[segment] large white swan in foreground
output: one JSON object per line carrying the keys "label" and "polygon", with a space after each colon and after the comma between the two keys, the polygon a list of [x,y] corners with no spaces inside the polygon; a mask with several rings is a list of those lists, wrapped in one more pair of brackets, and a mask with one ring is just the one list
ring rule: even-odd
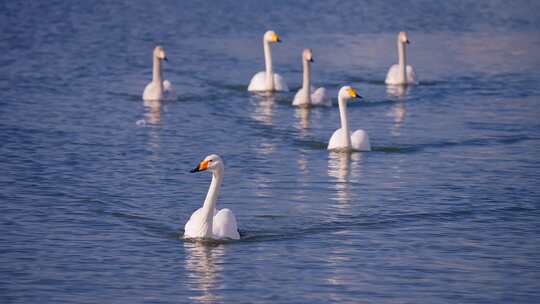
{"label": "large white swan in foreground", "polygon": [[397,37],[398,57],[398,63],[391,66],[387,74],[385,82],[387,84],[396,85],[417,84],[416,76],[413,69],[412,65],[407,65],[406,58],[406,47],[405,45],[410,43],[407,36],[406,32],[400,32]]}
{"label": "large white swan in foreground", "polygon": [[219,210],[215,208],[217,199],[222,181],[224,169],[224,165],[222,159],[217,155],[213,154],[208,156],[202,161],[190,172],[196,172],[208,170],[212,171],[212,181],[205,200],[203,206],[194,212],[185,226],[184,238],[198,238],[219,240],[228,239],[238,240],[240,237],[237,227],[236,219],[232,211],[226,208]]}
{"label": "large white swan in foreground", "polygon": [[341,151],[370,151],[371,149],[368,133],[363,130],[359,129],[350,134],[347,113],[347,102],[353,98],[361,98],[354,89],[349,86],[344,86],[339,90],[338,97],[339,111],[340,109],[341,128],[335,131],[329,141],[328,150]]}
{"label": "large white swan in foreground", "polygon": [[153,69],[152,80],[145,88],[143,95],[143,100],[171,100],[175,99],[175,92],[170,81],[168,80],[163,80],[161,62],[163,60],[168,61],[164,49],[160,46],[156,46],[153,52]]}
{"label": "large white swan in foreground", "polygon": [[331,100],[328,95],[325,88],[321,87],[316,89],[311,85],[310,80],[311,76],[310,69],[310,64],[313,60],[312,51],[309,49],[304,49],[302,54],[303,70],[303,85],[301,89],[297,92],[293,101],[293,106],[307,107],[312,106],[331,106],[332,104]]}
{"label": "large white swan in foreground", "polygon": [[283,77],[278,74],[273,72],[272,59],[270,45],[270,43],[282,42],[274,31],[267,31],[263,37],[263,43],[265,59],[265,66],[266,70],[259,72],[253,76],[248,87],[248,91],[272,92],[275,91],[289,91],[288,86],[287,86]]}

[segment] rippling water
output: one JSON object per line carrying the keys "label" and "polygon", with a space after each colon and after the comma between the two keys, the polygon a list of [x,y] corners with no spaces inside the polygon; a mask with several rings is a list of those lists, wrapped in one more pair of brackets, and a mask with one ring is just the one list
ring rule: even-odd
{"label": "rippling water", "polygon": [[[0,302],[5,303],[277,303],[532,303],[540,301],[540,186],[540,55],[540,6],[537,1],[367,2],[347,1],[267,1],[201,3],[193,1],[101,1],[85,3],[56,1],[10,1],[0,4],[0,204]],[[300,51],[306,46],[314,49],[313,81],[336,95],[340,85],[352,84],[366,99],[350,105],[351,126],[370,132],[372,153],[335,154],[326,152],[326,143],[339,124],[338,106],[310,110],[296,109],[289,104],[301,83]],[[218,205],[234,210],[244,239],[226,244],[191,244],[181,239],[183,226],[192,212],[202,204],[211,176],[187,172],[209,153],[219,153],[226,162],[225,177]],[[276,30],[285,42],[273,47],[275,69],[287,79],[292,92],[269,97],[252,96],[245,91],[251,75],[263,67],[261,36],[267,28]],[[164,74],[175,85],[179,95],[175,102],[144,103],[140,96],[151,75],[151,50],[158,42],[164,46],[170,60],[164,66]],[[406,29],[410,37],[409,58],[422,84],[402,90],[384,86],[386,69],[396,60],[395,34]]]}

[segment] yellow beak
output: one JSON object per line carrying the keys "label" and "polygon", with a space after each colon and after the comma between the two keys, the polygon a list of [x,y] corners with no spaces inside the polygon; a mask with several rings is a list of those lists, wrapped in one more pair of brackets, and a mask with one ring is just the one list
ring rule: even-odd
{"label": "yellow beak", "polygon": [[350,97],[357,98],[359,96],[356,91],[352,88],[349,88],[348,92]]}

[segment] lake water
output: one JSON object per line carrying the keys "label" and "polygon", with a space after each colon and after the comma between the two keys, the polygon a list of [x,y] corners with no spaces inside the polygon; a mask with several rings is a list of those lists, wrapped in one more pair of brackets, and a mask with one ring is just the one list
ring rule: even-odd
{"label": "lake water", "polygon": [[[536,303],[540,302],[540,27],[539,1],[316,1],[226,1],[203,3],[195,1],[8,1],[0,4],[0,303]],[[311,47],[314,55],[312,82],[329,90],[335,101],[340,85],[355,86],[365,100],[349,104],[351,129],[364,128],[370,135],[373,152],[336,155],[325,150],[329,137],[339,125],[338,107],[299,110],[290,106],[295,92],[301,84],[301,49]],[[183,228],[191,213],[202,205],[210,180],[210,173],[189,174],[189,170],[211,152],[223,156],[226,174],[217,207],[233,209],[244,237],[240,241],[221,244],[201,244],[182,241]],[[245,92],[252,74],[263,69],[262,33],[274,28],[284,43],[272,46],[275,70],[284,76],[293,91],[263,98]],[[142,90],[151,77],[151,49],[162,43],[170,60],[163,65],[165,77],[177,88],[176,102],[143,103]],[[401,91],[384,86],[385,73],[396,60],[395,37],[401,29],[409,32],[408,58],[420,79],[421,84]]]}

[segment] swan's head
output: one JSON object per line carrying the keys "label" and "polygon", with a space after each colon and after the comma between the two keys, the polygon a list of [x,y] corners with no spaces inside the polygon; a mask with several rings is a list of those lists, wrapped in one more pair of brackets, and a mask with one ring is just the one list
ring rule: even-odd
{"label": "swan's head", "polygon": [[398,34],[398,41],[405,44],[409,44],[410,42],[407,36],[407,33],[403,31]]}
{"label": "swan's head", "polygon": [[313,58],[312,51],[309,49],[304,49],[303,52],[303,59],[309,62],[313,62],[314,61]]}
{"label": "swan's head", "polygon": [[214,154],[208,156],[202,161],[197,165],[197,167],[190,171],[191,173],[203,171],[208,170],[212,171],[212,172],[216,170],[222,170],[224,165],[222,160],[218,155]]}
{"label": "swan's head", "polygon": [[154,50],[154,56],[159,59],[167,61],[168,60],[165,52],[162,46],[156,46]]}
{"label": "swan's head", "polygon": [[267,31],[264,35],[264,40],[267,42],[273,43],[277,42],[281,42],[280,38],[279,37],[274,31],[270,30],[271,31]]}
{"label": "swan's head", "polygon": [[349,86],[343,86],[339,91],[338,96],[340,100],[345,100],[345,101],[356,98],[362,98],[357,92],[355,89]]}

